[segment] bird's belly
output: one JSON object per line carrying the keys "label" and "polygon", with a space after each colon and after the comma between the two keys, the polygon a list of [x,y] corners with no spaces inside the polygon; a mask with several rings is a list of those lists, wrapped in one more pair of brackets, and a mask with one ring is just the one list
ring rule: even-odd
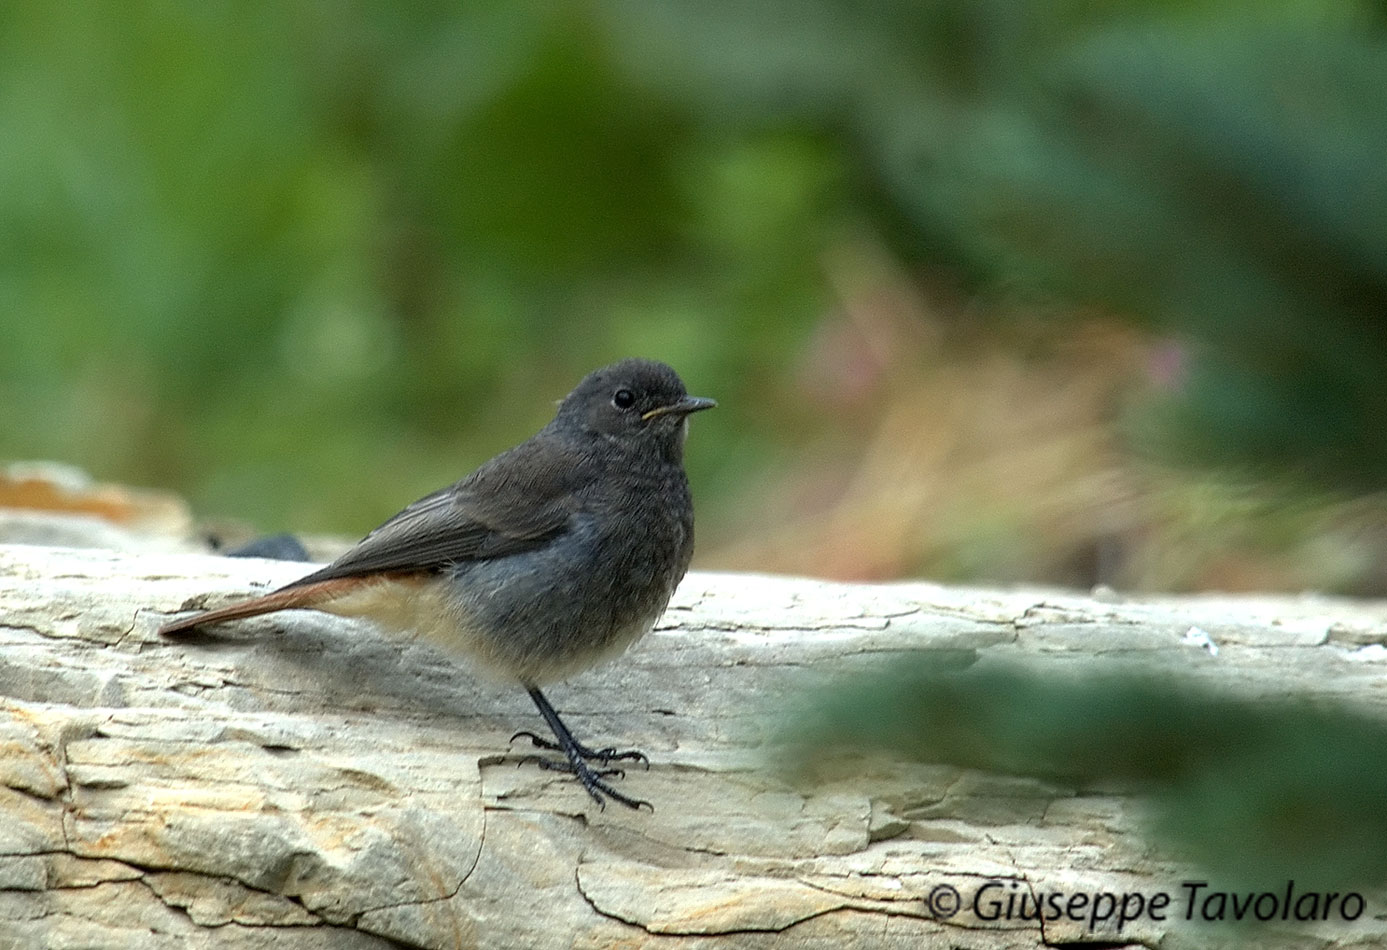
{"label": "bird's belly", "polygon": [[561,679],[618,655],[651,629],[665,608],[678,578],[636,572],[634,576],[594,570],[582,557],[564,561],[559,552],[547,551],[541,556],[526,556],[473,564],[453,577],[451,604],[456,627],[463,630],[467,649],[488,668],[533,686]]}
{"label": "bird's belly", "polygon": [[352,587],[345,593],[317,606],[319,610],[341,616],[363,618],[372,621],[396,638],[425,640],[456,652],[469,652],[467,642],[476,636],[459,625],[446,578],[439,574],[383,578],[373,583],[365,583]]}
{"label": "bird's belly", "polygon": [[358,586],[318,608],[334,614],[371,619],[396,637],[427,641],[447,651],[466,656],[491,675],[536,686],[564,678],[619,655],[650,630],[662,614],[679,578],[671,571],[652,573],[635,564],[633,573],[595,571],[588,559],[560,549],[459,565],[453,572],[419,577],[396,577]]}

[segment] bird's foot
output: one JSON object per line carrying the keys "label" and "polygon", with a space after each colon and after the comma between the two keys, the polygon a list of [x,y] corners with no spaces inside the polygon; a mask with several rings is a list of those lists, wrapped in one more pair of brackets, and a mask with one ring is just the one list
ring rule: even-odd
{"label": "bird's foot", "polygon": [[594,769],[581,758],[571,756],[566,762],[540,758],[535,759],[542,769],[565,772],[575,775],[592,798],[604,809],[607,797],[633,810],[644,808],[653,813],[654,809],[650,802],[630,797],[616,790],[604,779],[608,777],[624,777],[624,770],[617,768]]}
{"label": "bird's foot", "polygon": [[[640,750],[618,750],[612,746],[596,751],[575,741],[573,751],[583,759],[592,762],[597,762],[604,767],[613,761],[624,761],[639,762],[649,769],[649,758]],[[534,747],[550,751],[570,752],[561,745],[527,730],[522,730],[514,734],[510,739],[512,743],[523,737],[529,740]],[[618,774],[621,770],[608,770],[596,774]]]}
{"label": "bird's foot", "polygon": [[[524,735],[537,748],[562,752],[566,761],[538,760],[542,768],[569,772],[578,778],[590,796],[604,809],[608,797],[634,810],[644,807],[653,812],[653,806],[648,802],[623,795],[606,782],[604,778],[621,776],[625,773],[619,768],[608,769],[607,765],[614,761],[642,761],[648,766],[648,757],[637,751],[618,751],[613,748],[594,750],[579,743],[538,687],[526,684],[527,691],[554,734],[556,743],[528,731],[517,732],[512,738],[512,742]],[[589,761],[598,762],[599,768],[595,769],[588,765]]]}

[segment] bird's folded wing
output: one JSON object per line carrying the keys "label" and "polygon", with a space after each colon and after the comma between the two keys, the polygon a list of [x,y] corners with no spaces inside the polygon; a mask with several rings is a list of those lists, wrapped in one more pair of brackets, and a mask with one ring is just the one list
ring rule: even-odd
{"label": "bird's folded wing", "polygon": [[[560,451],[533,452],[528,442],[490,461],[464,481],[421,498],[391,518],[331,564],[282,588],[288,589],[332,579],[378,573],[434,572],[463,561],[500,557],[530,550],[567,531],[578,501],[571,489],[582,459]],[[536,456],[512,460],[508,465],[495,464],[510,455]]]}

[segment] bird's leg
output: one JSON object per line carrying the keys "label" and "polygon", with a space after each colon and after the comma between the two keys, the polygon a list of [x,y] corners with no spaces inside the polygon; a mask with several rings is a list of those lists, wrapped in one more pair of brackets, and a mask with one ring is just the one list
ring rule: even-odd
{"label": "bird's leg", "polygon": [[636,751],[618,752],[614,749],[592,750],[579,743],[561,719],[557,712],[538,688],[526,686],[527,691],[558,741],[552,742],[527,731],[516,733],[512,740],[521,736],[528,737],[536,747],[563,752],[567,761],[562,763],[539,759],[540,767],[572,772],[596,802],[605,808],[605,797],[613,799],[633,809],[644,807],[653,810],[649,802],[628,797],[617,791],[604,781],[604,777],[625,775],[621,769],[593,769],[587,761],[597,761],[604,766],[610,761],[636,759],[649,762],[644,754]]}
{"label": "bird's leg", "polygon": [[[637,761],[649,768],[649,758],[639,750],[618,750],[611,746],[596,751],[584,745],[567,733],[572,748],[584,760],[597,762],[604,767],[614,761]],[[561,736],[560,729],[567,731],[552,706],[537,688],[525,687],[556,735]],[[533,746],[550,751],[569,751],[569,746],[542,737],[528,730],[521,730],[512,735],[510,742],[522,737],[529,740]],[[620,770],[613,770],[610,774],[617,774]],[[556,728],[555,721],[560,722]]]}

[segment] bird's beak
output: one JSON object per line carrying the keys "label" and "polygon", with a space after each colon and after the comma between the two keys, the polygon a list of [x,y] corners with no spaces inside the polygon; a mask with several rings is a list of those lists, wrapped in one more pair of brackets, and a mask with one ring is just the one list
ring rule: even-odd
{"label": "bird's beak", "polygon": [[715,400],[701,397],[687,396],[677,402],[663,406],[657,407],[642,414],[642,420],[648,420],[658,416],[669,414],[687,415],[691,413],[712,408],[717,405]]}

